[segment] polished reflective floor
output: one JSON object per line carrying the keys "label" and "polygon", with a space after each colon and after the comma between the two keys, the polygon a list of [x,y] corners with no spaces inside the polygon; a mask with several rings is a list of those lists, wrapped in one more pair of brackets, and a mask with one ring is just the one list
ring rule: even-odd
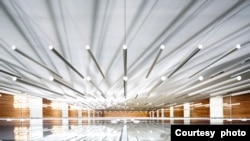
{"label": "polished reflective floor", "polygon": [[29,121],[25,120],[1,120],[0,127],[0,140],[24,140],[55,141],[59,140],[72,141],[128,141],[166,141],[170,140],[170,124],[163,121],[133,120],[135,119],[123,120],[125,119],[105,120],[97,120],[93,121],[87,120],[67,120],[69,119],[54,120],[30,119]]}

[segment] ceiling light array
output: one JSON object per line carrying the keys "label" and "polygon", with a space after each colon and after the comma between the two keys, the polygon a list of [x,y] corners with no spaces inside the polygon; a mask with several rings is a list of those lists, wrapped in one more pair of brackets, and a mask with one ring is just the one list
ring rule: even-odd
{"label": "ceiling light array", "polygon": [[224,54],[223,54],[215,60],[200,70],[195,73],[188,78],[190,78],[196,75],[204,70],[208,68],[214,64],[227,56],[231,54],[242,47],[241,46],[240,44],[237,44],[236,47],[229,51]]}
{"label": "ceiling light array", "polygon": [[[231,54],[242,47],[241,46],[240,44],[237,44],[235,48],[226,53],[222,55],[217,59],[206,67],[197,73],[196,73],[190,77],[189,78],[193,77],[195,75],[204,70],[213,64],[217,62],[227,56]],[[177,67],[168,77],[168,78],[170,77],[179,69],[189,60],[203,48],[203,47],[204,46],[200,45],[199,44],[198,49],[194,50],[193,53],[192,53]],[[247,73],[245,72],[249,72],[249,70],[245,70],[245,71],[240,73],[230,77],[237,77],[234,79],[239,81],[243,79],[242,78],[241,76],[237,76],[237,75]],[[212,78],[219,75],[224,73],[224,71],[221,71],[217,73],[210,76],[210,78]],[[157,83],[156,83],[154,87],[152,87],[151,91],[150,89],[150,94],[152,91],[153,90],[160,85],[160,82],[159,82]],[[199,76],[198,80],[203,81],[204,79],[204,77],[203,76]],[[190,94],[189,93],[189,97],[194,95],[194,93]],[[246,86],[242,86],[242,88],[248,87]],[[246,63],[247,61],[249,59],[246,59]],[[234,80],[229,80],[232,81]],[[243,64],[242,62],[241,64]],[[218,95],[217,93],[216,95]],[[245,64],[245,61],[244,62]]]}
{"label": "ceiling light array", "polygon": [[[42,89],[59,95],[64,96],[63,94],[56,92],[44,87],[25,80],[21,79],[21,77],[6,71],[2,70],[0,70],[0,72],[4,73],[8,75],[13,76],[13,81],[15,81]],[[124,71],[124,75],[123,79],[124,85],[124,95],[126,99],[127,93],[127,79],[128,81],[127,72],[127,45],[123,45],[123,53]],[[44,65],[37,61],[18,49],[13,45],[11,48],[16,52],[22,56],[28,59],[51,72],[52,73],[60,78],[62,78],[62,76],[61,76],[50,69]],[[169,74],[167,78],[169,78],[174,74],[184,65],[200,51],[203,47],[202,45],[198,45],[198,48],[197,48],[173,71]],[[66,64],[75,72],[82,78],[84,78],[84,76],[78,71],[57,51],[55,49],[53,46],[49,46],[49,49],[59,58]],[[238,43],[235,48],[226,53],[222,55],[214,61],[202,69],[191,76],[188,78],[192,77],[197,74],[209,67],[220,60],[241,48],[241,47]],[[158,59],[159,58],[161,53],[165,47],[164,45],[161,45],[159,51],[150,68],[147,74],[146,79],[149,76]],[[58,80],[52,77],[51,80],[72,90],[82,95],[78,95],[80,96],[84,96],[86,95],[77,90],[71,87],[65,83]],[[104,78],[105,78],[103,73],[92,52],[91,51],[89,46],[87,44],[86,49],[95,63],[99,71],[103,77]],[[149,96],[151,92],[161,85],[162,82],[166,80],[166,76],[163,76],[150,90],[148,93],[148,97]],[[106,98],[103,92],[97,86],[94,82],[92,82],[90,77],[87,77],[87,80],[101,93],[102,97],[106,99]],[[221,71],[209,77],[212,78],[225,72]],[[202,81],[204,80],[203,75],[198,78],[201,82]],[[235,78],[240,81],[242,79],[240,75]],[[139,97],[137,93],[136,98]],[[245,73],[249,71],[249,70],[245,72],[242,73]],[[74,98],[76,97],[68,96]]]}

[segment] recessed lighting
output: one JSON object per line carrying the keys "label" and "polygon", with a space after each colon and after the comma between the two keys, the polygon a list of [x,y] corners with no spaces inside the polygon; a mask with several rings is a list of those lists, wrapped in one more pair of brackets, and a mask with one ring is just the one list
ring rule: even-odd
{"label": "recessed lighting", "polygon": [[86,81],[90,81],[91,79],[92,78],[88,76],[86,79],[88,80]]}
{"label": "recessed lighting", "polygon": [[91,46],[87,45],[84,47],[88,50],[91,48],[89,47]]}
{"label": "recessed lighting", "polygon": [[198,46],[199,49],[202,49],[203,47],[200,43]]}
{"label": "recessed lighting", "polygon": [[123,78],[124,81],[127,81],[128,79],[127,75],[126,77],[125,75]]}
{"label": "recessed lighting", "polygon": [[239,82],[242,78],[241,76],[237,76],[236,78]]}
{"label": "recessed lighting", "polygon": [[237,49],[240,49],[241,47],[240,43],[239,45],[238,43],[236,46]]}
{"label": "recessed lighting", "polygon": [[199,76],[199,80],[201,81],[205,79],[204,78],[203,76]]}
{"label": "recessed lighting", "polygon": [[12,80],[15,81],[17,80],[17,77],[13,77]]}
{"label": "recessed lighting", "polygon": [[166,79],[165,75],[164,77],[163,75],[161,78],[162,81],[165,81]]}
{"label": "recessed lighting", "polygon": [[54,48],[51,44],[49,47],[50,50],[54,49]]}
{"label": "recessed lighting", "polygon": [[49,79],[51,81],[55,80],[53,79],[55,78],[51,76]]}
{"label": "recessed lighting", "polygon": [[14,45],[11,46],[12,50],[16,50],[16,46]]}
{"label": "recessed lighting", "polygon": [[160,48],[161,49],[165,49],[165,45],[161,45]]}
{"label": "recessed lighting", "polygon": [[123,48],[124,50],[127,49],[127,45],[123,45]]}

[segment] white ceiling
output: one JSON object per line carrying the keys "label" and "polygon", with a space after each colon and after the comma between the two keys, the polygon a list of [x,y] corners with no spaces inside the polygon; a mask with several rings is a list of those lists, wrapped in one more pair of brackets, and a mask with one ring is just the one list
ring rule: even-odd
{"label": "white ceiling", "polygon": [[[235,93],[249,93],[250,87],[249,62],[250,54],[250,0],[174,0],[61,0],[0,0],[0,61],[1,70],[0,77],[0,90],[15,93],[24,93],[74,104],[84,105],[94,109],[122,110],[126,109],[133,110],[158,108],[176,103],[179,104],[218,95],[225,95]],[[68,62],[74,67],[68,65],[48,47],[53,46],[56,51]],[[104,75],[103,77],[89,52],[91,52]],[[19,77],[16,82],[11,79],[14,75]],[[60,84],[55,81],[50,81],[49,77],[54,77]],[[155,60],[155,64],[150,73],[150,68]],[[237,75],[241,75],[241,80],[236,80]],[[90,51],[86,50],[86,45],[90,45]],[[127,50],[123,50],[123,45],[127,45]],[[203,45],[202,49],[198,50],[198,45]],[[160,49],[161,45],[165,45],[165,49]],[[125,74],[129,80],[123,80]],[[91,81],[87,81],[87,77],[91,77]],[[128,67],[123,67],[125,61]],[[123,53],[127,51],[127,58]],[[203,80],[198,80],[201,75]],[[11,49],[15,46],[16,50]],[[163,76],[166,80],[162,81]]]}

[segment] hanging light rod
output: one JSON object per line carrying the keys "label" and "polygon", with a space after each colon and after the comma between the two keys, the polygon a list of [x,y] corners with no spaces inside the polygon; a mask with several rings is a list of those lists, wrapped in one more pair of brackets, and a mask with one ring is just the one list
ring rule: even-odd
{"label": "hanging light rod", "polygon": [[6,60],[0,59],[0,62],[5,62],[7,65],[13,67],[11,68],[15,67],[13,68],[21,70],[23,71],[38,78],[41,79],[43,79],[41,77],[35,74],[30,71],[28,71],[28,70],[21,67]]}
{"label": "hanging light rod", "polygon": [[169,74],[168,78],[169,78],[174,74],[183,66],[193,57],[204,47],[202,45],[198,45],[198,48],[195,49],[182,63],[176,68],[175,69],[172,73]]}
{"label": "hanging light rod", "polygon": [[85,96],[86,95],[77,90],[73,88],[62,82],[58,80],[53,77],[50,77],[50,81],[53,81],[68,88],[72,90],[77,93],[81,94],[81,96]]}
{"label": "hanging light rod", "polygon": [[15,51],[24,57],[35,63],[40,66],[47,70],[55,75],[60,78],[64,78],[49,68],[39,62],[27,55],[27,54],[16,48],[17,47],[13,45],[12,47],[11,47],[13,51]]}
{"label": "hanging light rod", "polygon": [[151,92],[154,90],[163,83],[166,79],[165,75],[164,77],[163,75],[160,80],[152,87],[148,93],[147,97],[149,97]]}
{"label": "hanging light rod", "polygon": [[240,44],[237,44],[236,47],[222,55],[218,58],[209,64],[205,67],[195,73],[188,78],[190,78],[196,75],[209,67],[222,59],[231,54],[242,47],[241,46]]}
{"label": "hanging light rod", "polygon": [[208,77],[213,78],[219,75],[224,73],[224,71],[220,71],[220,72],[214,74]]}
{"label": "hanging light rod", "polygon": [[85,47],[88,52],[96,65],[103,78],[105,78],[104,74],[101,69],[99,65],[92,52],[90,49],[90,46],[89,45],[85,45],[87,46]]}
{"label": "hanging light rod", "polygon": [[85,78],[88,80],[86,81],[88,81],[101,93],[102,97],[106,99],[106,96],[105,96],[103,91],[92,81],[90,77]]}
{"label": "hanging light rod", "polygon": [[127,76],[127,46],[125,45],[123,45],[123,55],[124,69],[124,76]]}
{"label": "hanging light rod", "polygon": [[9,72],[2,70],[0,70],[0,72],[1,72],[10,76],[14,77],[21,78],[21,77]]}
{"label": "hanging light rod", "polygon": [[84,78],[84,76],[76,69],[74,68],[76,67],[74,67],[60,54],[54,47],[50,45],[49,48],[52,52],[66,64],[75,72],[82,78]]}
{"label": "hanging light rod", "polygon": [[63,96],[63,94],[56,92],[42,86],[35,84],[32,82],[27,81],[19,78],[17,77],[13,77],[12,80],[18,82],[32,86],[38,88],[51,92],[57,94],[61,96]]}
{"label": "hanging light rod", "polygon": [[158,53],[151,66],[146,76],[146,80],[148,78],[155,65],[157,61],[160,56],[161,52],[162,54],[163,49],[165,49],[165,45],[161,45],[160,48],[159,52]]}
{"label": "hanging light rod", "polygon": [[123,77],[124,91],[124,96],[126,100],[127,94],[127,80],[128,80],[127,76],[125,76]]}
{"label": "hanging light rod", "polygon": [[123,45],[123,55],[124,69],[124,75],[123,79],[124,89],[124,96],[126,100],[127,92],[127,45]]}

